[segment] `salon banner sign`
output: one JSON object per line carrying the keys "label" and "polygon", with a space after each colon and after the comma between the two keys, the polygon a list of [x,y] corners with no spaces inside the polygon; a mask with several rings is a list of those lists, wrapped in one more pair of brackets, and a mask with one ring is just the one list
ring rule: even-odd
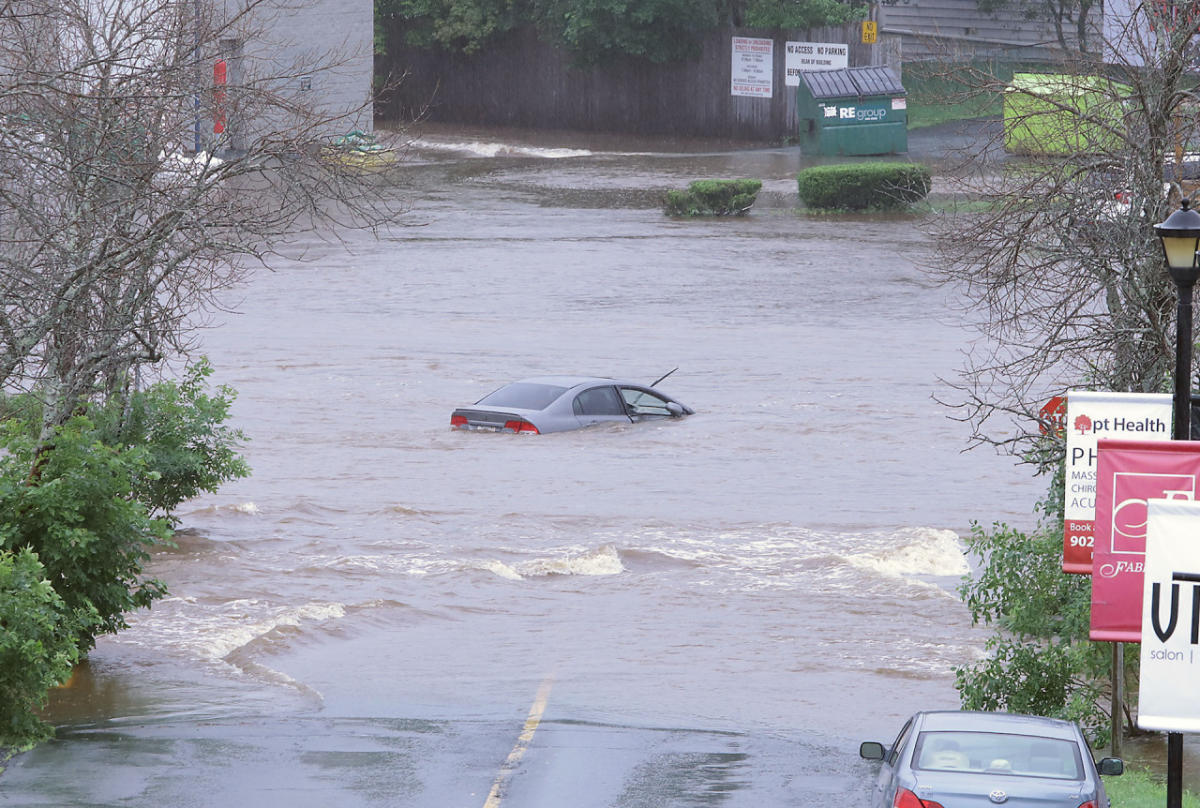
{"label": "salon banner sign", "polygon": [[1138,726],[1144,729],[1173,732],[1200,732],[1200,690],[1195,685],[1200,675],[1200,517],[1200,502],[1151,500],[1149,504],[1145,558],[1140,659]]}
{"label": "salon banner sign", "polygon": [[1076,574],[1093,574],[1092,561],[1096,514],[1096,442],[1102,438],[1150,441],[1169,440],[1171,435],[1172,395],[1165,394],[1119,393],[1073,390],[1068,393],[1065,424],[1066,438],[1066,476],[1065,481],[1063,571]]}
{"label": "salon banner sign", "polygon": [[1141,638],[1143,585],[1149,502],[1153,500],[1187,502],[1196,501],[1200,471],[1200,441],[1125,441],[1100,439],[1097,444],[1097,471],[1095,537],[1093,562],[1090,639],[1104,641],[1139,642]]}

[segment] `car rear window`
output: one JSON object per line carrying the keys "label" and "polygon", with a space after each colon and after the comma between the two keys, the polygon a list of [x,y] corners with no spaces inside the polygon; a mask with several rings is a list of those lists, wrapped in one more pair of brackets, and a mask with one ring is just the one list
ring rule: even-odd
{"label": "car rear window", "polygon": [[544,409],[563,394],[568,388],[537,383],[517,382],[499,389],[480,400],[476,405],[483,405],[538,410]]}
{"label": "car rear window", "polygon": [[1069,740],[1016,734],[950,731],[931,731],[920,734],[913,756],[913,769],[1008,774],[1013,775],[1075,780],[1083,779],[1082,762],[1077,744]]}

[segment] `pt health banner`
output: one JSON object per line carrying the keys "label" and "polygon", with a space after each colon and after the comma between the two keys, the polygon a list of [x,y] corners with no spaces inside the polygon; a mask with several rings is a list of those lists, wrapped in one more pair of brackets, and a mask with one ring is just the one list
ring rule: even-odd
{"label": "pt health banner", "polygon": [[1093,574],[1092,551],[1095,534],[1096,446],[1099,439],[1169,440],[1171,435],[1172,398],[1170,394],[1121,393],[1074,390],[1067,393],[1066,434],[1066,477],[1065,482],[1063,572],[1078,574]]}
{"label": "pt health banner", "polygon": [[1149,500],[1195,501],[1200,477],[1200,441],[1122,441],[1101,439],[1098,443],[1095,541],[1093,562],[1090,639],[1103,641],[1136,642],[1141,641],[1143,583]]}

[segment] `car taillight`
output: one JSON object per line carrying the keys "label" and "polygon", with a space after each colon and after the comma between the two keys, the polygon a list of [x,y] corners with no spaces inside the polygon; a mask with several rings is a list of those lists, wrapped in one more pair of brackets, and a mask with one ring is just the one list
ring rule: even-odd
{"label": "car taillight", "polygon": [[943,808],[939,803],[927,800],[922,800],[915,793],[903,788],[898,788],[893,802],[893,808]]}
{"label": "car taillight", "polygon": [[521,420],[510,420],[505,423],[504,429],[517,433],[521,433],[540,434],[535,425],[527,421]]}
{"label": "car taillight", "polygon": [[450,423],[452,428],[463,427],[468,426],[468,420],[466,416],[462,415],[452,415]]}
{"label": "car taillight", "polygon": [[1083,803],[1078,808],[1096,808],[1096,804],[1092,801],[1087,802]]}

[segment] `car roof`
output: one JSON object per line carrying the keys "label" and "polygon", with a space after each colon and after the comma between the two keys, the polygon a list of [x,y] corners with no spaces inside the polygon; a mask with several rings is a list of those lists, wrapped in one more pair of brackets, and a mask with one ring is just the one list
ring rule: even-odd
{"label": "car roof", "polygon": [[1033,734],[1054,738],[1077,740],[1077,729],[1072,722],[1038,716],[993,712],[953,711],[931,711],[919,714],[924,717],[920,727],[922,731],[945,731],[952,730]]}

